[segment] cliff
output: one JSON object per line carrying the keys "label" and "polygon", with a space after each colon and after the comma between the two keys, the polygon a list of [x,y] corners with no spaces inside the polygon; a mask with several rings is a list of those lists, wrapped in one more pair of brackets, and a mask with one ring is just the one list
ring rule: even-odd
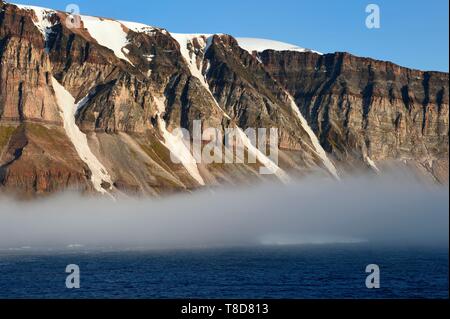
{"label": "cliff", "polygon": [[[338,178],[359,169],[374,173],[394,165],[408,165],[420,174],[443,183],[448,183],[448,73],[424,72],[402,68],[391,63],[356,57],[346,53],[321,55],[307,50],[248,52],[230,35],[194,35],[172,34],[163,29],[134,23],[85,16],[79,17],[75,26],[67,13],[46,9],[13,5],[0,2],[0,189],[30,196],[74,189],[87,193],[157,195],[219,185],[251,184],[266,179],[284,181],[313,173]],[[201,163],[173,132],[178,128],[186,128],[194,137],[196,120],[201,121],[203,128],[217,128],[224,138],[228,129],[278,128],[279,161],[275,164],[240,137],[245,149],[245,156],[254,155],[257,163]],[[170,154],[177,153],[182,160],[178,164],[171,160]],[[261,166],[271,170],[272,175],[260,175]]]}

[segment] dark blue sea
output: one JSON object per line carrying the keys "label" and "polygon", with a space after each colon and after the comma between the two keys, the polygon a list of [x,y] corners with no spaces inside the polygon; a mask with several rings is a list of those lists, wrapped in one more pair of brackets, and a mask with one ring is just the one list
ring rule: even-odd
{"label": "dark blue sea", "polygon": [[[79,249],[75,251],[0,251],[0,298],[201,298],[286,298],[290,299],[307,298],[448,298],[449,273],[448,248],[394,248],[378,247],[365,244],[321,245],[282,247],[264,247],[167,251],[106,251]],[[65,283],[67,275],[65,271],[68,264],[77,264],[80,269],[80,289],[67,289]],[[380,269],[380,289],[366,289],[366,266],[370,264],[377,264]]]}

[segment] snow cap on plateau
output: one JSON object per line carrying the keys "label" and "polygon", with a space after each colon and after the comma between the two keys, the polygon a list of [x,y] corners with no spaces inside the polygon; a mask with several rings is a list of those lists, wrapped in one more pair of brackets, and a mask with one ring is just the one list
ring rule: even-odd
{"label": "snow cap on plateau", "polygon": [[253,38],[236,38],[240,47],[251,53],[255,52],[262,52],[266,50],[283,51],[309,52],[320,54],[319,52],[304,48],[291,44],[272,40]]}
{"label": "snow cap on plateau", "polygon": [[33,21],[33,22],[40,32],[43,34],[45,41],[47,41],[50,33],[51,33],[51,28],[53,27],[53,23],[50,20],[51,15],[53,15],[56,11],[49,9],[33,6],[28,6],[16,4],[13,4],[16,6],[20,9],[25,10],[32,11],[34,12],[36,17]]}

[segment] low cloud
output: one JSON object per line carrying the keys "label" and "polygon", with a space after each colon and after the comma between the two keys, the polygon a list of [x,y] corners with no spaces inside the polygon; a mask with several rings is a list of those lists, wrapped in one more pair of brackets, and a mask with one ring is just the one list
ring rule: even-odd
{"label": "low cloud", "polygon": [[109,199],[87,199],[74,194],[59,195],[49,199],[30,202],[19,202],[4,198],[0,198],[0,249],[7,250],[12,248],[29,247],[33,249],[95,247],[159,249],[235,246],[240,245],[281,245],[315,243],[375,242],[384,244],[425,245],[448,245],[449,227],[449,202],[448,187],[424,184],[400,174],[387,176],[364,176],[348,178],[339,182],[313,177],[287,185],[266,184],[247,188],[232,189],[222,188],[160,199],[124,199],[114,202]]}

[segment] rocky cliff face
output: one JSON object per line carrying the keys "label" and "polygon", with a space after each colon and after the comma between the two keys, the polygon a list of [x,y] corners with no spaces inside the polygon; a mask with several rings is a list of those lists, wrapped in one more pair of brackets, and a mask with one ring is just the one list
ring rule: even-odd
{"label": "rocky cliff face", "polygon": [[[336,178],[356,168],[376,170],[393,161],[411,161],[442,182],[448,181],[448,74],[409,70],[389,63],[360,58],[343,53],[322,56],[311,52],[278,51],[248,52],[233,37],[225,35],[190,35],[172,34],[163,29],[138,24],[91,17],[70,17],[64,12],[8,4],[0,2],[0,189],[31,196],[75,188],[89,193],[155,195],[223,184],[253,183],[263,179],[287,180],[291,176],[319,173]],[[225,136],[228,129],[277,128],[279,136],[279,164],[258,152],[241,137],[246,156],[255,155],[257,163],[207,164],[195,161],[192,150],[185,146],[173,132],[178,128],[185,128],[194,136],[194,120],[200,120],[204,128],[217,128]],[[258,169],[264,166],[273,171],[272,175],[260,175]],[[171,161],[171,153],[177,153],[182,160],[178,164]]]}
{"label": "rocky cliff face", "polygon": [[341,162],[363,161],[386,162],[392,160],[412,161],[429,171],[440,181],[448,181],[448,160],[449,78],[448,73],[434,72],[426,72],[404,68],[391,63],[365,58],[359,58],[346,53],[339,53],[323,55],[309,53],[264,51],[259,57],[269,73],[276,79],[295,97],[297,104],[318,136],[324,148]]}
{"label": "rocky cliff face", "polygon": [[46,52],[42,34],[36,27],[32,20],[34,17],[32,12],[19,10],[13,6],[2,4],[0,14],[0,175],[0,184],[9,191],[18,191],[23,195],[27,196],[59,191],[63,189],[72,188],[86,191],[91,189],[89,178],[90,173],[88,169],[79,158],[73,146],[62,128],[62,122],[51,86],[49,84],[51,73],[51,62]]}

